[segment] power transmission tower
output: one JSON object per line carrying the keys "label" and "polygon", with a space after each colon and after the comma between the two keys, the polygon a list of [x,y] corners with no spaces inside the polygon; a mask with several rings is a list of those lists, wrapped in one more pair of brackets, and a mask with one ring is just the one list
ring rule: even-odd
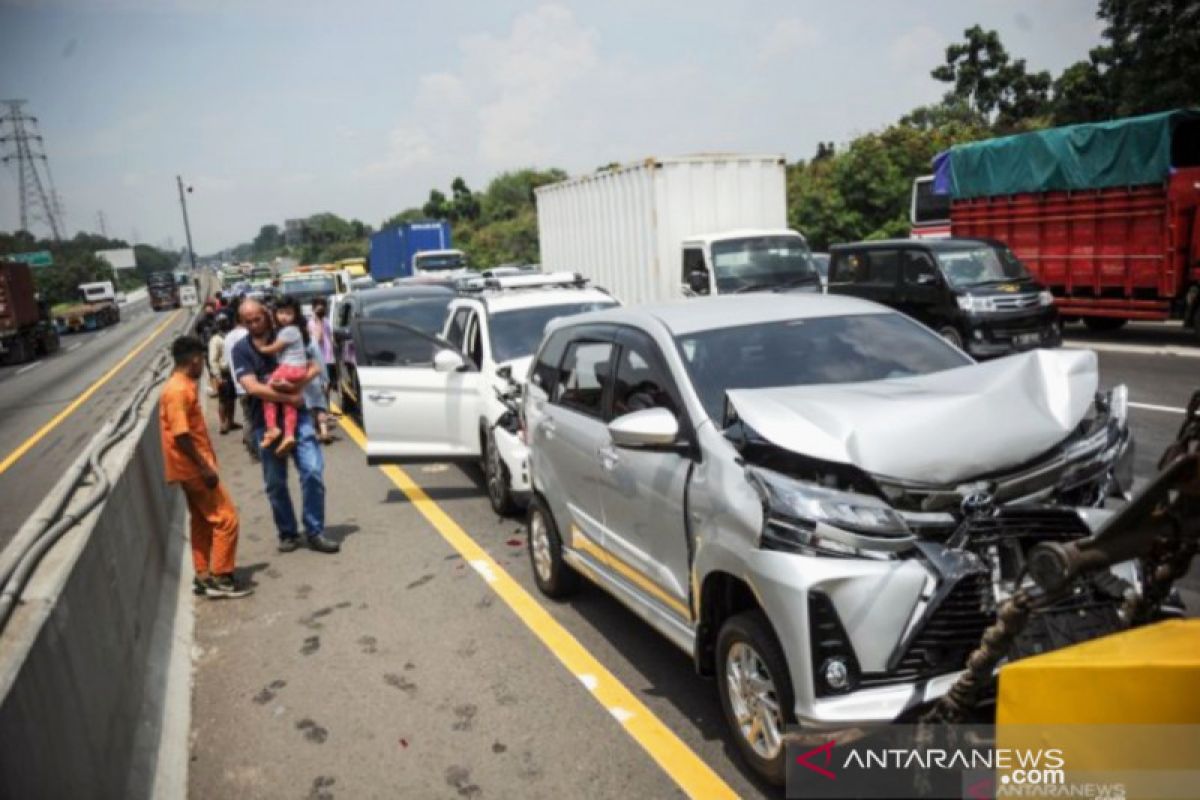
{"label": "power transmission tower", "polygon": [[32,232],[32,223],[40,221],[46,224],[55,240],[61,240],[63,229],[61,208],[50,174],[43,138],[37,131],[37,119],[23,113],[24,100],[2,100],[0,104],[7,107],[6,113],[0,117],[0,147],[4,148],[0,161],[6,164],[15,161],[18,175],[18,190],[21,228]]}

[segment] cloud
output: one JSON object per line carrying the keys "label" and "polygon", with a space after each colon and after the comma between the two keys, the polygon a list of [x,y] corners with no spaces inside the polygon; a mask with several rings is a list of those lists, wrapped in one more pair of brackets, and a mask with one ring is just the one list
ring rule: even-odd
{"label": "cloud", "polygon": [[942,62],[945,47],[948,43],[945,38],[930,26],[922,25],[906,31],[894,39],[889,46],[888,53],[892,61],[899,66],[910,68],[930,67]]}
{"label": "cloud", "polygon": [[764,37],[759,47],[757,57],[761,64],[790,57],[798,52],[814,46],[820,42],[820,34],[817,28],[797,17],[781,19]]}
{"label": "cloud", "polygon": [[421,129],[407,126],[401,126],[391,130],[388,149],[384,157],[367,165],[358,172],[362,176],[398,172],[429,161],[434,155],[433,144],[428,135]]}

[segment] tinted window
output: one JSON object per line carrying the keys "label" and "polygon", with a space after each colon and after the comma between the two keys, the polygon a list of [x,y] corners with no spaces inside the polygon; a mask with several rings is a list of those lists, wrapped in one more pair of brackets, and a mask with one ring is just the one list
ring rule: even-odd
{"label": "tinted window", "polygon": [[551,394],[557,385],[559,367],[570,331],[560,330],[549,338],[542,347],[538,355],[531,374],[531,383],[539,387],[548,394]]}
{"label": "tinted window", "polygon": [[482,334],[479,322],[479,316],[473,313],[467,321],[464,352],[477,369],[482,368],[483,350]]}
{"label": "tinted window", "polygon": [[899,273],[899,250],[872,250],[867,253],[869,266],[868,275],[866,282],[872,285],[887,286],[893,286],[897,281]]}
{"label": "tinted window", "polygon": [[613,397],[613,417],[637,411],[663,406],[677,415],[678,411],[670,391],[670,379],[660,367],[656,352],[649,343],[636,342],[622,349],[617,369]]}
{"label": "tinted window", "polygon": [[683,250],[683,266],[682,279],[684,283],[687,283],[689,274],[695,271],[706,272],[702,250],[697,248],[688,248]]}
{"label": "tinted window", "polygon": [[470,313],[470,309],[466,308],[460,308],[455,312],[450,325],[447,331],[446,338],[449,343],[459,350],[463,350],[463,344],[467,319]]}
{"label": "tinted window", "polygon": [[368,366],[407,366],[431,364],[437,345],[432,341],[416,334],[408,328],[378,320],[362,320],[358,326],[359,346],[356,356],[358,363]]}
{"label": "tinted window", "polygon": [[613,344],[580,340],[571,343],[567,348],[562,364],[557,385],[552,396],[554,402],[565,407],[599,418],[603,418],[603,396],[605,383],[611,381],[612,356]]}
{"label": "tinted window", "polygon": [[922,251],[907,251],[905,255],[904,272],[904,279],[906,283],[916,285],[921,275],[937,275],[937,267],[931,255]]}
{"label": "tinted window", "polygon": [[819,282],[819,277],[811,260],[811,253],[803,239],[795,236],[766,236],[714,242],[711,247],[717,287],[720,294],[801,281],[809,279]]}
{"label": "tinted window", "polygon": [[829,279],[831,283],[854,283],[865,282],[868,278],[866,256],[859,252],[838,252],[832,256]]}
{"label": "tinted window", "polygon": [[449,293],[444,296],[432,297],[384,299],[365,306],[362,312],[363,318],[390,320],[404,323],[429,333],[441,333],[447,308],[453,296]]}
{"label": "tinted window", "polygon": [[920,178],[914,181],[912,215],[912,223],[919,224],[938,222],[946,222],[950,220],[951,199],[949,194],[935,194],[933,190],[933,178]]}
{"label": "tinted window", "polygon": [[534,352],[541,340],[547,324],[553,319],[611,307],[616,304],[612,302],[586,302],[537,307],[492,313],[489,318],[490,345],[493,360],[498,363],[528,356]]}
{"label": "tinted window", "polygon": [[930,373],[974,363],[924,327],[897,313],[884,313],[763,323],[699,332],[676,338],[692,383],[711,418],[722,421],[725,394],[729,389],[862,382]]}

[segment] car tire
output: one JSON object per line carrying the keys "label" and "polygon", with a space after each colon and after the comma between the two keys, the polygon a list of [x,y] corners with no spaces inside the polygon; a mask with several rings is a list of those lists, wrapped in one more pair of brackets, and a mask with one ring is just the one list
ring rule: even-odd
{"label": "car tire", "polygon": [[530,503],[527,521],[527,547],[535,583],[542,594],[553,599],[565,598],[578,590],[579,576],[562,558],[562,545],[557,526],[547,504],[540,496],[535,494]]}
{"label": "car tire", "polygon": [[356,399],[351,399],[350,394],[345,391],[344,385],[339,385],[339,392],[343,413],[347,414],[355,421],[361,425],[361,408],[358,398],[360,398],[360,387],[357,380],[356,371],[348,369],[345,378],[342,380],[347,380]]}
{"label": "car tire", "polygon": [[[754,772],[773,785],[783,786],[786,774],[786,749],[782,738],[788,726],[795,724],[793,690],[785,656],[770,623],[759,609],[734,615],[724,622],[717,637],[717,681],[721,704],[732,736],[743,757]],[[776,729],[754,742],[749,737],[756,726],[760,724],[760,713]],[[758,692],[747,684],[747,673],[753,673],[757,683],[766,685]],[[768,731],[769,725],[761,725]]]}
{"label": "car tire", "polygon": [[958,329],[952,325],[944,325],[938,329],[938,334],[949,343],[960,349],[964,349],[964,339]]}
{"label": "car tire", "polygon": [[1090,331],[1097,332],[1110,332],[1118,330],[1125,326],[1128,320],[1120,318],[1102,317],[1085,317],[1083,320],[1086,326]]}
{"label": "car tire", "polygon": [[510,516],[517,507],[512,495],[510,474],[496,446],[494,433],[489,431],[485,438],[483,472],[490,504],[496,514],[503,516]]}

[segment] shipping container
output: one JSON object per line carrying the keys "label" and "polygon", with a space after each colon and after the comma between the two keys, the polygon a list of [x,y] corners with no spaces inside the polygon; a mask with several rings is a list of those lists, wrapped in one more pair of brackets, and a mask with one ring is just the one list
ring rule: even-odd
{"label": "shipping container", "polygon": [[45,303],[39,298],[29,264],[14,262],[0,263],[0,363],[9,364],[23,363],[39,356],[55,352],[59,347],[59,339]]}
{"label": "shipping container", "polygon": [[1003,241],[1052,292],[1063,318],[1081,318],[1092,328],[1112,329],[1131,319],[1158,320],[1177,318],[1200,330],[1200,111],[1176,111],[1102,123],[1078,125],[958,146],[939,158],[934,188],[950,196],[950,233],[955,237],[988,238]]}
{"label": "shipping container", "polygon": [[368,266],[370,274],[378,282],[382,282],[414,275],[413,258],[418,252],[451,249],[451,228],[447,221],[420,221],[405,223],[379,231],[371,236]]}
{"label": "shipping container", "polygon": [[[796,253],[820,285],[802,237],[786,228],[785,158],[778,155],[706,155],[651,159],[536,188],[540,264],[546,272],[568,271],[582,274],[626,303],[650,302],[723,291],[723,264],[713,262],[713,247],[733,253],[731,257],[749,264],[756,247],[773,247],[772,253]],[[701,275],[706,270],[711,278],[706,291],[703,278],[689,289],[689,274]]]}
{"label": "shipping container", "polygon": [[31,269],[27,264],[15,262],[0,263],[0,331],[9,332],[37,323],[41,316],[36,297],[36,291]]}

